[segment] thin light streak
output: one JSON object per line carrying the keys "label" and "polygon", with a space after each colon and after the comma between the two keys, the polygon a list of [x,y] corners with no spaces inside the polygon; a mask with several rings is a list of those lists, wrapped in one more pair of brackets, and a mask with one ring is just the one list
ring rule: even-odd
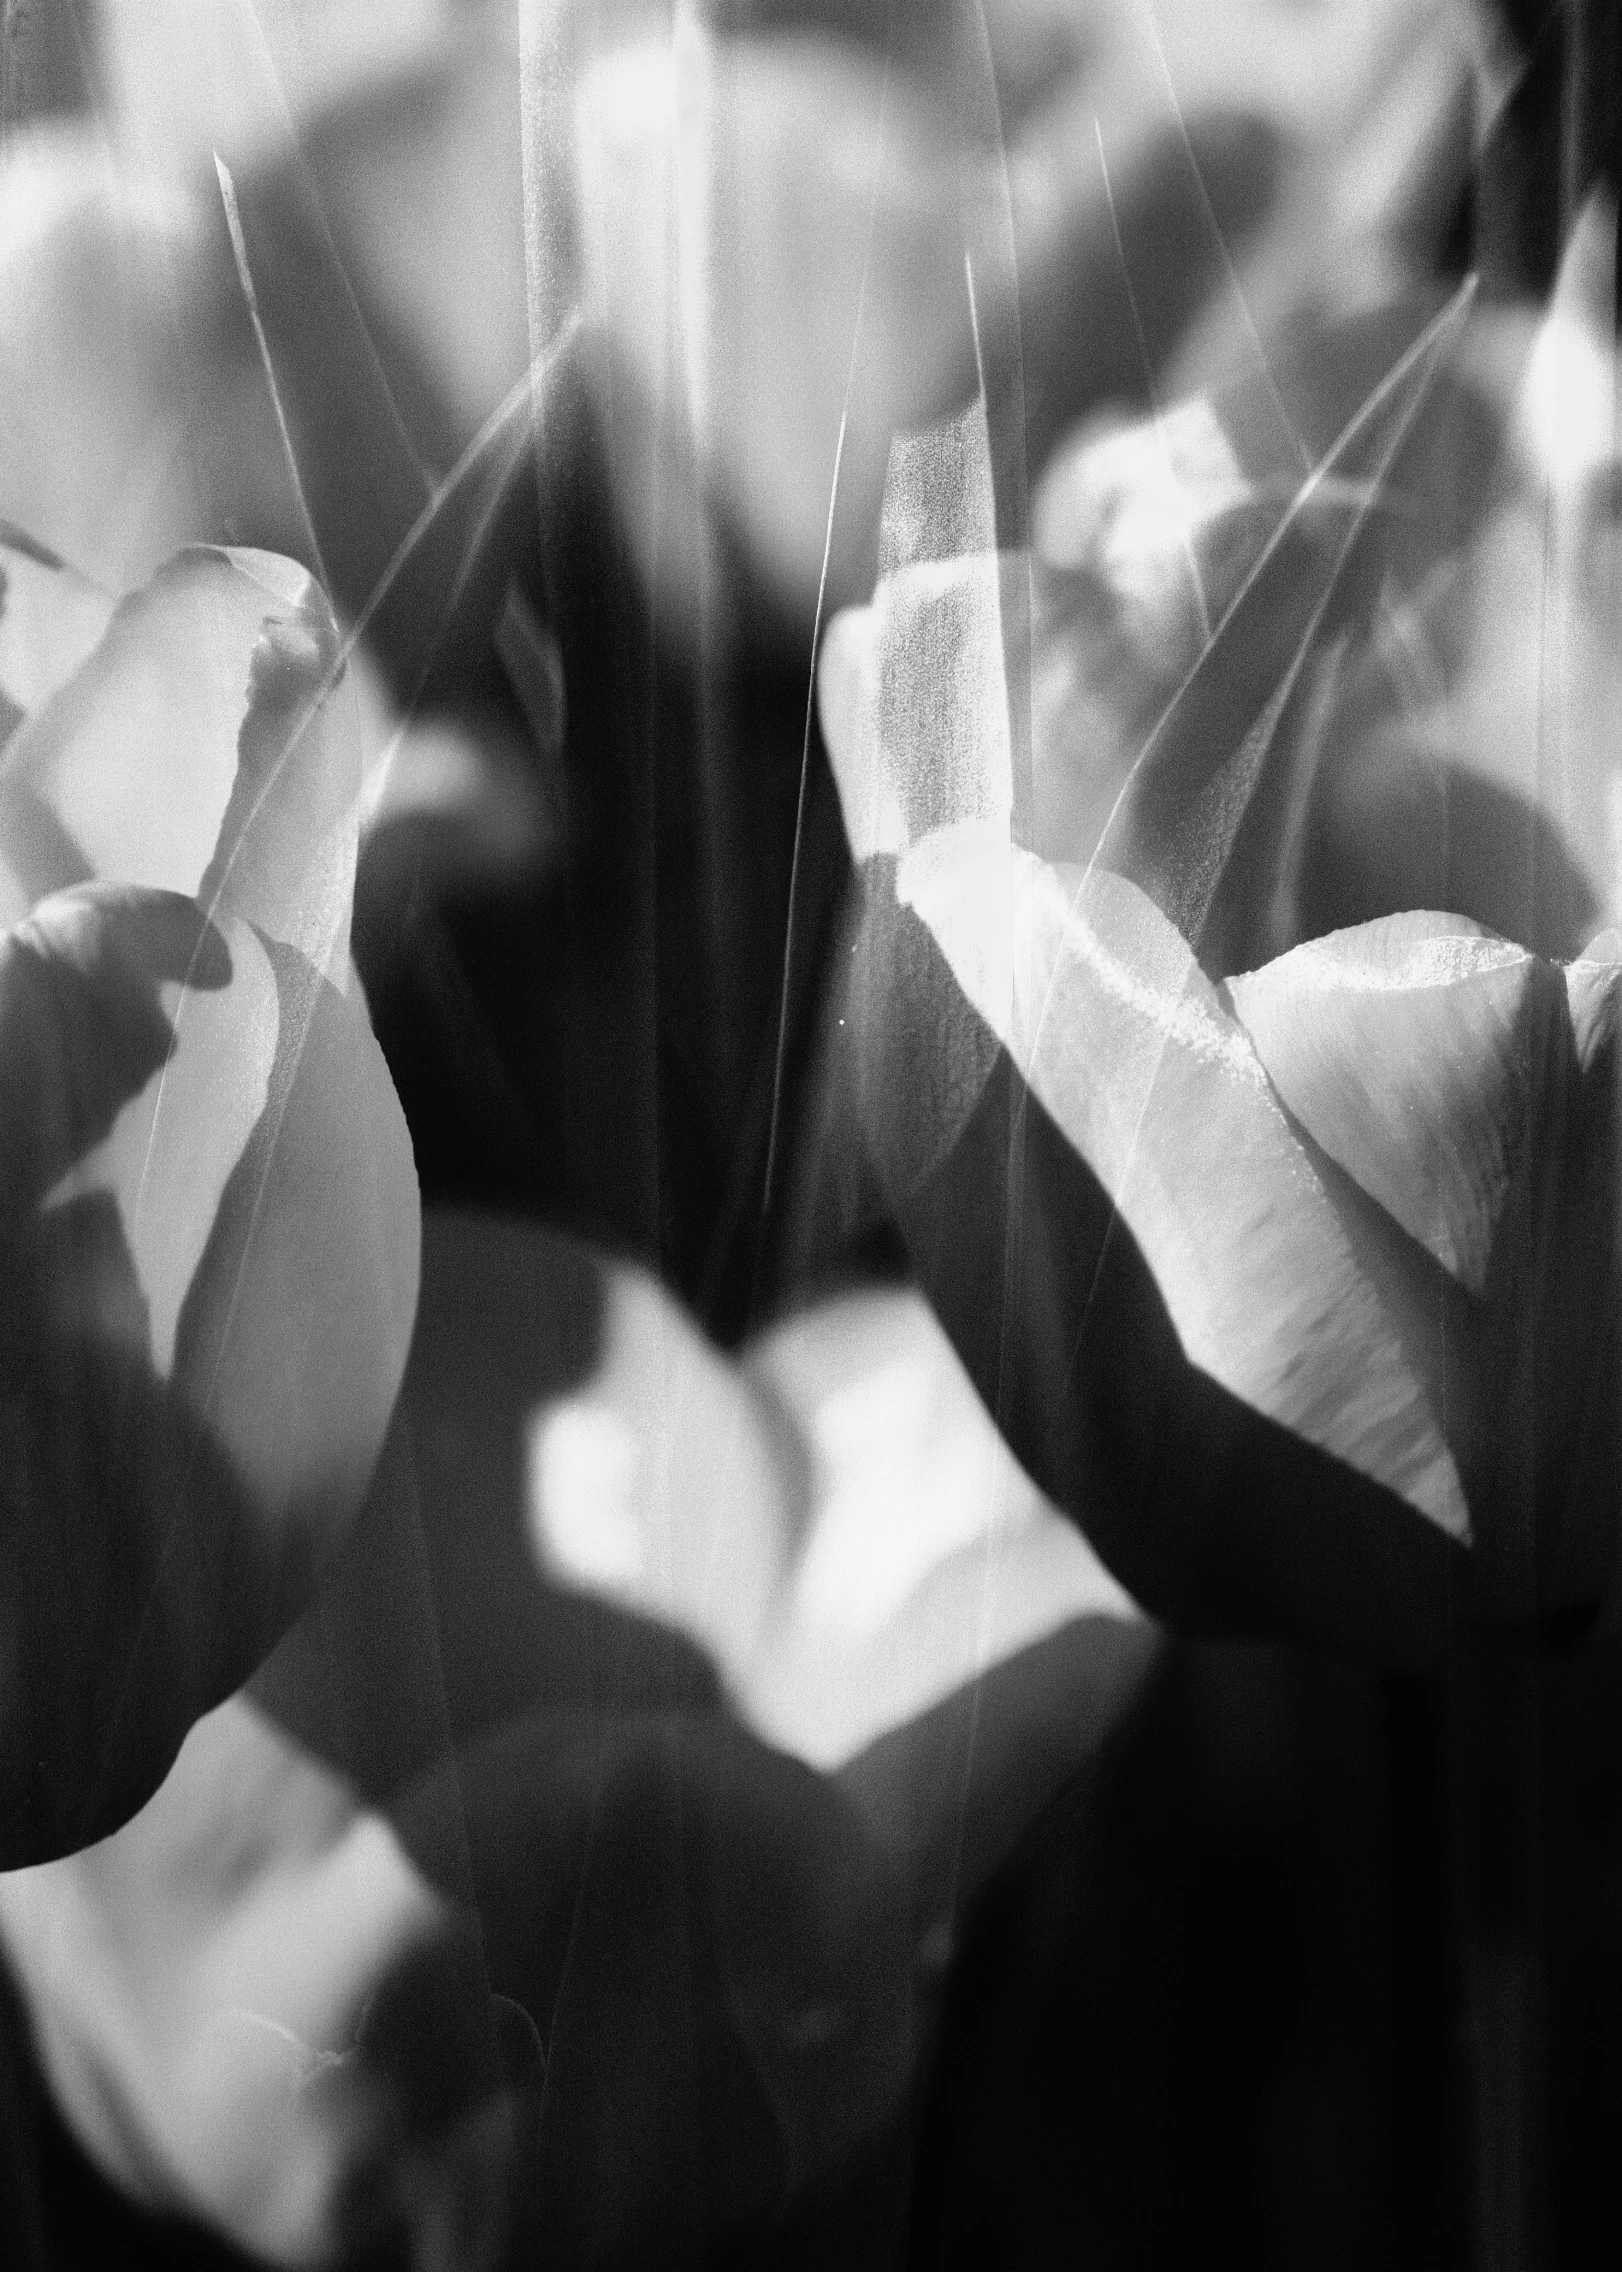
{"label": "thin light streak", "polygon": [[[1473,298],[1473,283],[1468,280],[1360,407],[1322,463],[1325,472],[1356,442],[1403,381],[1441,341],[1449,344]],[[1367,508],[1352,520],[1283,680],[1259,722],[1269,742],[1291,697],[1324,614],[1365,521]],[[1316,486],[1316,474],[1303,484],[1298,503],[1273,537],[1219,627],[1218,637],[1233,621],[1244,600]],[[1074,919],[1103,845],[1139,771],[1160,733],[1158,727],[1124,783],[1108,823],[1074,888],[1070,911]],[[1387,442],[1371,490],[1377,492],[1429,390],[1429,377],[1415,391]],[[1143,1101],[1116,1190],[1109,1193],[1112,1210],[1118,1214],[1118,1192],[1132,1168],[1158,1072],[1158,1062],[1144,1089]],[[1058,965],[1049,974],[1040,1011],[1033,1027],[1029,1055],[1033,1066],[1055,994]],[[1105,1259],[1102,1246],[1081,1314],[1083,1330],[1096,1297]],[[1168,708],[1167,717],[1209,655],[1209,648]],[[1217,872],[1219,879],[1232,844],[1230,838]],[[1442,357],[1434,354],[1431,376]]]}
{"label": "thin light streak", "polygon": [[783,956],[783,968],[761,1212],[763,1222],[769,1217],[775,1181],[786,1058],[793,947],[809,780],[809,758],[816,699],[816,659],[823,621],[841,470],[867,296],[890,93],[891,49],[887,38],[860,278],[832,474],[813,625]]}
{"label": "thin light streak", "polygon": [[[371,595],[346,635],[341,639],[304,716],[311,716],[336,688],[351,657],[414,554],[453,498],[507,429],[535,414],[536,391],[544,388],[572,343],[581,323],[577,313],[569,318],[541,358],[541,368],[524,373],[488,418],[445,477],[436,486],[396,548]],[[222,874],[217,892],[206,912],[212,915],[249,829],[275,786],[298,738],[295,730],[266,774]]]}
{"label": "thin light streak", "polygon": [[1144,5],[1139,10],[1147,26],[1185,155],[1220,260],[1274,402],[1280,421],[1306,474],[1311,474],[1311,454],[1288,412],[1209,193],[1186,124],[1153,6]]}
{"label": "thin light streak", "polygon": [[331,587],[302,480],[260,310],[231,172],[217,149],[213,156],[238,278],[258,346],[281,441],[305,534],[324,587],[330,591]]}
{"label": "thin light streak", "polygon": [[[1103,139],[1101,123],[1095,112],[1094,127],[1106,203],[1151,408],[1168,478],[1177,492],[1184,493],[1186,486],[1178,475],[1153,374],[1153,365],[1127,260]],[[1197,561],[1188,514],[1185,509],[1180,529],[1182,547],[1194,590],[1203,643],[1209,645],[1213,632],[1207,597]]]}

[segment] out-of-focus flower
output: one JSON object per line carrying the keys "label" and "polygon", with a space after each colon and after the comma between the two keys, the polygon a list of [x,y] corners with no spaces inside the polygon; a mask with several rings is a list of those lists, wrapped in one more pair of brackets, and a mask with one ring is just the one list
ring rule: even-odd
{"label": "out-of-focus flower", "polygon": [[410,1143],[348,962],[360,749],[330,611],[297,565],[264,554],[188,551],[117,606],[14,532],[0,549],[0,832],[3,1210],[8,1300],[4,1358],[5,1670],[0,1702],[5,1860],[28,1860],[103,1835],[150,1794],[194,1718],[238,1685],[296,1611],[363,1498],[404,1366],[416,1291],[419,1212]]}
{"label": "out-of-focus flower", "polygon": [[1548,310],[1483,309],[1461,336],[1458,362],[1392,478],[1391,510],[1371,559],[1385,586],[1362,639],[1346,648],[1333,700],[1324,709],[1301,851],[1302,920],[1313,928],[1423,902],[1454,906],[1545,954],[1574,955],[1592,929],[1622,913],[1622,669],[1615,629],[1622,618],[1622,433],[1615,408],[1615,203],[1603,191],[1586,203],[1571,234]]}
{"label": "out-of-focus flower", "polygon": [[[1009,1460],[938,1330],[914,1295],[816,1302],[726,1363],[650,1278],[532,1229],[429,1216],[422,1322],[407,1384],[452,1726],[466,1729],[462,1774],[495,1986],[543,2015],[576,1917],[581,1967],[552,2069],[560,2130],[542,2165],[565,2237],[590,2203],[591,2230],[649,2247],[782,2214],[799,2189],[819,2190],[886,2133],[925,2039],[932,1950],[948,1944],[964,1905],[1060,1780],[1098,1752],[1156,1658],[1158,1637]],[[673,1980],[635,1963],[636,1999],[672,2013],[661,2057],[626,2010],[625,1951],[667,1949]],[[676,2173],[716,2154],[729,2174],[706,2201],[684,2198]],[[672,2058],[714,2109],[714,2122],[672,2108]],[[602,1861],[569,1866],[595,1788]],[[768,2103],[777,2146],[745,2154]],[[560,1867],[536,1883],[532,1856],[550,1847]],[[532,1892],[521,1906],[510,1873],[528,1868]],[[666,1893],[646,1891],[653,1853]]]}
{"label": "out-of-focus flower", "polygon": [[[404,709],[429,668],[463,714],[390,777],[416,810],[375,832],[362,883],[362,958],[431,1177],[554,1192],[651,1255],[654,1187],[674,1193],[683,1231],[666,1267],[696,1294],[720,1194],[758,1176],[766,1144],[749,1093],[778,1008],[777,945],[792,934],[787,1063],[792,1088],[815,922],[787,900],[802,719],[785,677],[804,670],[827,550],[827,603],[867,592],[890,436],[987,388],[1005,526],[1022,525],[1025,470],[1078,415],[1155,395],[1180,341],[1227,377],[1263,263],[1294,277],[1303,242],[1349,286],[1408,272],[1447,224],[1466,151],[1451,127],[1467,65],[1446,9],[1421,0],[1317,12],[1309,43],[1287,9],[996,8],[980,19],[932,9],[722,11],[414,6],[386,25],[372,11],[214,2],[204,8],[101,11],[102,113],[112,177],[140,211],[179,203],[198,242],[163,321],[181,329],[185,443],[212,513],[181,534],[241,533],[309,560],[351,620],[368,610],[427,495],[481,433],[484,467],[420,542],[369,630]],[[563,641],[569,680],[568,792],[525,812],[527,737],[513,709],[505,598],[514,576]],[[298,509],[222,218],[216,149],[234,177],[247,259],[320,557]],[[531,438],[500,407],[527,396],[533,362],[542,506],[517,474],[492,519],[484,478],[523,463]],[[666,951],[694,976],[653,1032],[628,995]],[[801,891],[820,901],[830,813],[813,751]],[[718,1232],[723,1308],[741,1314],[750,1228]],[[486,904],[445,918],[416,887],[427,869]],[[567,828],[572,851],[563,891],[527,897]],[[681,1099],[640,1110],[675,1058]],[[210,404],[241,449],[206,449]],[[441,1110],[451,1088],[479,1096],[475,1112]],[[649,795],[679,821],[651,828]]]}
{"label": "out-of-focus flower", "polygon": [[1210,356],[1225,360],[1243,309],[1263,321],[1301,287],[1306,249],[1363,294],[1386,284],[1442,234],[1465,162],[1471,43],[1452,8],[1411,0],[1317,12],[1309,31],[1271,0],[1239,8],[997,6],[981,21],[918,10],[787,8],[745,25],[726,10],[414,5],[395,22],[358,10],[251,10],[244,0],[214,0],[204,12],[119,5],[104,12],[105,83],[114,148],[136,177],[204,175],[214,149],[249,171],[280,167],[312,189],[331,241],[384,339],[405,348],[465,443],[572,310],[603,349],[594,378],[624,523],[674,625],[691,625],[732,550],[797,625],[813,608],[826,548],[835,597],[864,589],[890,436],[962,404],[982,363],[1011,387],[1017,336],[1022,449],[1042,457],[1067,420],[1103,400],[1136,397],[1199,319]]}
{"label": "out-of-focus flower", "polygon": [[[1056,452],[1034,491],[1032,556],[1004,562],[996,616],[979,603],[992,719],[1030,705],[1014,791],[1020,840],[1056,860],[1090,858],[1114,820],[1107,864],[1157,863],[1156,894],[1188,924],[1205,964],[1219,975],[1316,933],[1408,907],[1447,906],[1542,953],[1568,957],[1618,909],[1614,623],[1622,595],[1613,494],[1617,447],[1611,388],[1614,213],[1596,195],[1572,232],[1550,310],[1456,301],[1436,312],[1411,302],[1301,323],[1271,369],[1133,422],[1090,421]],[[825,714],[841,743],[841,791],[859,851],[880,742],[903,727],[905,674],[892,667],[882,731],[875,673],[906,641],[919,574],[884,577],[869,609],[830,625],[822,666]],[[975,553],[929,565],[935,608],[964,609],[987,564]]]}
{"label": "out-of-focus flower", "polygon": [[[0,1934],[27,1997],[41,2059],[61,2109],[101,2167],[149,2210],[194,2218],[274,2264],[321,2264],[407,2233],[421,2265],[483,2266],[503,2233],[502,2182],[511,2153],[511,2104],[496,2060],[467,1927],[409,1857],[391,1823],[240,1695],[198,1721],[159,1791],[126,1828],[75,1857],[0,1877]],[[392,2052],[390,1996],[432,2014],[432,2089]]]}
{"label": "out-of-focus flower", "polygon": [[744,1724],[809,1765],[830,1772],[962,1689],[974,1676],[1082,1618],[1137,1619],[1135,1607],[1010,1458],[923,1300],[914,1292],[871,1292],[818,1302],[751,1344],[739,1375],[722,1366],[651,1283],[624,1272],[615,1276],[600,1377],[581,1392],[536,1410],[529,1450],[530,1523],[543,1566],[555,1577],[688,1633],[716,1662]]}
{"label": "out-of-focus flower", "polygon": [[[1134,430],[1139,518],[1158,496],[1181,504],[1159,514],[1160,559],[1104,565],[1102,607],[1072,604],[1063,563],[1107,524],[1096,493],[1118,449],[1084,436],[1049,468],[1038,491],[1031,844],[1062,858],[1087,857],[1140,755],[1108,860],[1159,831],[1163,864],[1175,805],[1187,808],[1179,856],[1187,870],[1217,782],[1252,735],[1250,810],[1219,827],[1229,903],[1248,894],[1246,923],[1200,909],[1200,956],[1216,972],[1329,929],[1418,905],[1451,907],[1541,953],[1567,958],[1619,908],[1616,622],[1622,591],[1615,485],[1619,454],[1613,397],[1615,210],[1596,192],[1573,226],[1548,310],[1503,303],[1360,317],[1294,338],[1280,371],[1185,405]],[[1204,469],[1180,462],[1180,438],[1191,421],[1210,438]],[[1152,625],[1133,585],[1134,566],[1163,596]],[[1225,450],[1233,487],[1224,501],[1212,470]],[[1361,405],[1346,392],[1348,370],[1372,391]]]}
{"label": "out-of-focus flower", "polygon": [[531,1226],[430,1214],[405,1414],[358,1529],[309,1613],[254,1685],[198,1725],[148,1808],[101,1846],[0,1882],[0,1921],[60,2103],[96,2160],[149,2205],[199,2215],[278,2263],[321,2262],[392,2232],[409,2238],[413,2263],[478,2263],[525,2217],[535,2245],[576,2252],[716,2247],[846,2176],[902,2119],[956,1922],[1011,1842],[1119,1724],[1157,1658],[1158,1636],[1011,1460],[924,1304],[899,1291],[815,1303],[729,1363],[647,1276]]}

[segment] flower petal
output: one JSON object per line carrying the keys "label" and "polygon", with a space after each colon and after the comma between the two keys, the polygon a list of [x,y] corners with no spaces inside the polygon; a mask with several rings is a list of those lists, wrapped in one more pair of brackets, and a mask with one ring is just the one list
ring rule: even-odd
{"label": "flower petal", "polygon": [[[320,1559],[362,1498],[387,1426],[409,1351],[419,1271],[420,1219],[411,1141],[385,1064],[361,1005],[320,978],[288,947],[266,942],[280,1014],[267,1103],[234,1167],[179,1319],[175,1378],[205,1424],[222,1439],[291,1558]],[[187,1128],[171,1125],[171,1141],[186,1142]]]}
{"label": "flower petal", "polygon": [[[121,171],[98,120],[44,122],[8,135],[0,161],[0,514],[67,556],[115,592],[140,580],[175,544],[213,521],[205,491],[214,475],[239,478],[250,461],[239,382],[216,326],[206,348],[202,306],[210,215],[188,189],[142,182]],[[227,444],[213,422],[229,403]],[[211,358],[204,380],[187,351]]]}
{"label": "flower petal", "polygon": [[1101,859],[1140,886],[1198,946],[1207,967],[1225,972],[1254,963],[1257,928],[1266,933],[1295,800],[1290,767],[1272,764],[1282,722],[1330,614],[1359,533],[1464,326],[1472,294],[1465,286],[1434,316],[1369,396],[1331,449],[1303,482],[1148,739],[1104,839]]}
{"label": "flower petal", "polygon": [[[228,957],[230,982],[210,991],[177,978],[162,982],[157,995],[172,1032],[168,1053],[147,1084],[122,1107],[104,1137],[81,1155],[43,1197],[47,1210],[68,1207],[107,1193],[112,1199],[146,1307],[152,1364],[162,1380],[172,1377],[180,1313],[227,1188],[267,1103],[281,1034],[275,975],[257,935],[240,922],[216,918],[213,927]],[[41,908],[32,930],[52,929],[73,903],[55,900]]]}
{"label": "flower petal", "polygon": [[[525,1448],[531,1539],[541,1566],[564,1583],[585,1587],[685,1632],[709,1649],[728,1681],[740,1685],[749,1675],[800,1518],[793,1473],[785,1467],[777,1430],[730,1366],[659,1286],[639,1272],[605,1266],[600,1354],[590,1379],[579,1392],[535,1410]],[[509,1330],[523,1331],[521,1317],[509,1317]]]}
{"label": "flower petal", "polygon": [[70,679],[98,644],[114,612],[114,602],[104,591],[13,525],[0,521],[0,750],[23,719]]}
{"label": "flower petal", "polygon": [[962,830],[925,841],[898,871],[897,898],[924,922],[973,1008],[1007,1050],[1033,1093],[1104,1186],[1150,1265],[1189,1359],[1249,1405],[1402,1496],[1455,1539],[1470,1535],[1458,1473],[1420,1382],[1240,1024],[1228,1013],[1183,940],[1145,895],[1119,877],[1057,869]]}
{"label": "flower petal", "polygon": [[[835,1768],[1034,1644],[1098,1615],[1138,1624],[1141,1615],[1084,1542],[1018,1468],[920,1295],[896,1290],[815,1303],[728,1362],[654,1280],[538,1230],[438,1218],[431,1229],[423,1326],[413,1360],[414,1414],[446,1451],[471,1425],[465,1406],[482,1383],[499,1439],[509,1390],[489,1390],[498,1370],[532,1371],[562,1312],[589,1342],[552,1387],[536,1380],[521,1419],[522,1519],[533,1564],[553,1585],[606,1602],[695,1640],[715,1665],[737,1716],[760,1739],[820,1770]],[[506,1464],[486,1453],[457,1461],[457,1496],[487,1496]],[[423,1464],[431,1500],[442,1453]]]}
{"label": "flower petal", "polygon": [[363,1499],[404,1368],[416,1291],[419,1210],[408,1135],[365,1014],[286,947],[180,896],[98,886],[47,901],[0,943],[0,1238],[10,1305],[0,1344],[0,1494],[19,1559],[6,1599],[0,1711],[0,1813],[6,1862],[36,1859],[106,1833],[148,1796],[191,1722],[246,1676],[297,1608]]}
{"label": "flower petal", "polygon": [[242,915],[272,937],[296,948],[313,967],[340,978],[346,965],[357,852],[362,767],[359,722],[342,675],[337,629],[324,596],[311,579],[274,555],[236,551],[227,555],[233,570],[263,584],[273,601],[286,597],[287,614],[266,613],[250,658],[246,708],[236,746],[237,770],[216,845],[199,887],[199,898]]}
{"label": "flower petal", "polygon": [[[678,37],[625,33],[587,57],[574,84],[574,193],[580,218],[581,306],[606,329],[638,394],[650,404],[665,399],[669,369],[679,370],[707,499],[740,528],[773,589],[797,608],[813,602],[829,535],[828,589],[848,594],[863,556],[892,432],[934,417],[973,384],[974,344],[964,273],[963,216],[975,238],[984,233],[984,186],[942,111],[913,76],[813,30],[723,38],[691,19]],[[840,513],[830,530],[828,478],[839,450]]]}
{"label": "flower petal", "polygon": [[1513,1185],[1531,1164],[1540,1102],[1559,1092],[1568,1025],[1560,977],[1548,964],[1460,918],[1413,912],[1315,940],[1228,984],[1229,995],[1280,1097],[1311,1137],[1472,1293],[1482,1295]]}
{"label": "flower petal", "polygon": [[[455,2120],[486,2100],[491,2078],[478,2070],[478,2023],[485,2011],[463,1921],[407,1854],[393,1826],[324,1761],[308,1754],[240,1696],[198,1722],[158,1794],[125,1829],[84,1853],[0,1879],[0,1931],[28,2002],[41,2056],[64,2114],[102,2170],[155,2212],[201,2218],[270,2263],[335,2262],[356,2245],[357,2194],[400,2190],[421,2225],[477,2226],[511,2131]],[[402,1982],[435,2007],[438,2135],[412,2135],[411,2101],[423,2099],[420,2079],[403,2072],[373,2015]]]}
{"label": "flower petal", "polygon": [[95,876],[202,896],[295,946],[318,968],[339,970],[347,950],[360,786],[359,737],[337,674],[337,634],[324,598],[303,569],[272,554],[197,547],[182,552],[118,609],[86,665],[21,727],[9,745],[4,779],[51,808]]}
{"label": "flower petal", "polygon": [[[745,1372],[795,1421],[809,1482],[809,1505],[773,1618],[749,1675],[749,1717],[771,1741],[822,1769],[839,1768],[1025,1652],[1065,1631],[1077,1659],[1090,1653],[1080,1621],[1101,1617],[1141,1627],[1141,1611],[1015,1461],[922,1297],[912,1290],[875,1290],[815,1304],[759,1339],[748,1353]],[[1063,1748],[1079,1731],[1055,1728],[1052,1739]]]}
{"label": "flower petal", "polygon": [[1580,1065],[1587,1071],[1616,1037],[1622,1018],[1622,931],[1609,926],[1588,943],[1581,956],[1565,967],[1564,975],[1574,1040]]}

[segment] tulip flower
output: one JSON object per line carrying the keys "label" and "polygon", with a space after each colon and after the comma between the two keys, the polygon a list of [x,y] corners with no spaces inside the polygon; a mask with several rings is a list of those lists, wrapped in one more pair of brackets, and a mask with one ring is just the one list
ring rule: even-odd
{"label": "tulip flower", "polygon": [[5,1322],[5,1686],[0,1711],[3,1854],[13,1865],[102,1836],[155,1789],[192,1720],[238,1685],[295,1613],[362,1500],[404,1365],[415,1296],[418,1226],[412,1149],[347,960],[360,762],[334,627],[321,592],[294,563],[259,554],[193,549],[115,606],[43,549],[9,533],[0,552],[0,679],[9,727],[0,757],[0,968]]}
{"label": "tulip flower", "polygon": [[[1346,755],[1315,784],[1307,759],[1367,715],[1323,666],[1362,637],[1382,653],[1394,602],[1381,563],[1411,558],[1402,474],[1448,456],[1427,398],[1468,325],[1462,300],[1426,328],[1298,494],[1271,506],[1210,410],[1192,404],[1141,436],[1093,437],[1038,493],[1036,562],[952,550],[908,506],[964,447],[951,431],[892,459],[893,525],[911,533],[866,612],[832,625],[822,661],[822,713],[854,848],[870,860],[847,1015],[866,1129],[921,1280],[1018,1454],[1146,1604],[1185,1624],[1291,1631],[1425,1663],[1459,1625],[1588,1620],[1608,1587],[1616,1532],[1614,934],[1562,966],[1529,950],[1555,937],[1569,958],[1613,895],[1594,830],[1571,822],[1603,801],[1602,704],[1565,718],[1567,759],[1548,785],[1510,723],[1463,765],[1495,795],[1500,863],[1451,916],[1397,891],[1386,918],[1314,936],[1313,909],[1362,865],[1425,856],[1409,824],[1393,843],[1369,805],[1348,844]],[[1594,556],[1566,553],[1567,658],[1598,655]],[[1022,726],[1017,669],[1030,652],[1032,703]],[[1505,911],[1519,935],[1495,937],[1476,909]],[[1517,851],[1545,838],[1563,851],[1559,866]],[[1551,349],[1534,343],[1525,386],[1538,386]],[[1596,265],[1580,231],[1569,264]]]}
{"label": "tulip flower", "polygon": [[[1466,1616],[1524,1622],[1594,1609],[1609,1575],[1616,1511],[1616,1417],[1608,1389],[1615,1168],[1610,1050],[1600,1046],[1620,975],[1606,955],[1559,970],[1452,917],[1397,917],[1304,946],[1217,992],[1154,903],[1127,880],[1057,869],[949,834],[897,868],[895,929],[875,967],[908,984],[912,1009],[884,1022],[871,1078],[904,1164],[900,1214],[934,1300],[982,1389],[993,1394],[1014,1445],[1146,1602],[1184,1623],[1305,1632],[1418,1663]],[[920,1110],[980,1050],[983,1091],[943,1156],[931,1161]],[[923,1003],[946,1061],[929,1089],[893,1078],[897,1043],[930,1057]]]}

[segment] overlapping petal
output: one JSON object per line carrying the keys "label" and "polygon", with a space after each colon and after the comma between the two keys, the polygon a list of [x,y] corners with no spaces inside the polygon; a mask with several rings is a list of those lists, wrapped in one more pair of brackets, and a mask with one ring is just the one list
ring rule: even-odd
{"label": "overlapping petal", "polygon": [[23,884],[32,899],[95,875],[197,897],[206,908],[241,915],[320,970],[343,977],[358,831],[360,742],[330,609],[314,581],[294,563],[263,553],[195,548],[178,555],[115,610],[94,650],[16,727],[4,752],[4,784],[54,815],[64,835],[50,864],[19,845]]}
{"label": "overlapping petal", "polygon": [[305,572],[270,555],[187,552],[134,597],[104,612],[67,571],[20,542],[8,556],[40,571],[25,590],[34,620],[63,592],[63,624],[47,636],[17,615],[18,689],[36,697],[0,751],[0,850],[17,918],[0,943],[0,1018],[5,1023],[4,1228],[10,1299],[4,1374],[8,1554],[4,1781],[7,1860],[82,1843],[124,1817],[153,1787],[192,1720],[241,1681],[293,1613],[362,1499],[405,1364],[417,1283],[417,1199],[410,1141],[347,963],[360,767],[331,613]]}

